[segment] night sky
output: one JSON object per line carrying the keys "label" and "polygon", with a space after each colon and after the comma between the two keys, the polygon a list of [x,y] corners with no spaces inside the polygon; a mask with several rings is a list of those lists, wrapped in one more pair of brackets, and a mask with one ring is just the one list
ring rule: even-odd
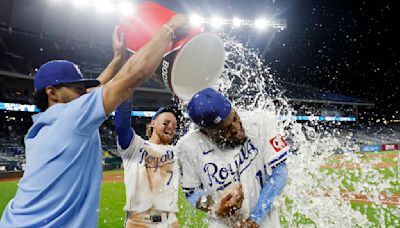
{"label": "night sky", "polygon": [[358,97],[376,103],[376,113],[390,116],[399,110],[400,98],[400,52],[396,41],[400,41],[398,19],[395,15],[399,13],[389,1],[314,1],[299,1],[291,6],[285,14],[288,20],[288,30],[277,36],[275,41],[266,54],[266,58],[271,64],[276,73],[289,80],[310,84],[320,88],[347,95]]}
{"label": "night sky", "polygon": [[400,11],[395,6],[394,1],[339,1],[307,0],[230,1],[181,1],[180,5],[176,5],[176,1],[159,1],[163,4],[184,12],[195,12],[207,16],[216,14],[228,18],[238,15],[244,18],[254,19],[261,15],[287,19],[288,28],[281,32],[276,33],[273,39],[268,38],[269,34],[261,34],[255,31],[244,31],[252,46],[259,48],[264,55],[266,62],[270,65],[275,76],[283,80],[309,85],[328,91],[356,97],[376,104],[374,111],[379,118],[383,115],[389,118],[400,109],[400,82],[400,52],[397,43],[400,39],[399,32]]}

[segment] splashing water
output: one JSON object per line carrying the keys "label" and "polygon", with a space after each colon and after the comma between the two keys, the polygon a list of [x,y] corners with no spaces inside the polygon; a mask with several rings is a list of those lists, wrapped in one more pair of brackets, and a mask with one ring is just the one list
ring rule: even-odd
{"label": "splashing water", "polygon": [[[393,191],[399,191],[399,183],[396,175],[385,176],[373,166],[380,162],[379,158],[368,162],[363,161],[360,154],[349,152],[354,150],[354,144],[350,142],[351,134],[342,132],[334,127],[324,126],[314,122],[303,124],[297,123],[289,118],[282,118],[278,125],[285,130],[285,136],[290,143],[294,154],[288,159],[289,181],[281,197],[275,201],[275,205],[280,208],[281,216],[284,226],[313,225],[319,227],[352,227],[356,226],[367,227],[373,225],[366,215],[351,207],[350,201],[360,196],[366,197],[375,211],[373,216],[376,221],[384,226],[387,217],[393,216],[394,226],[399,226],[399,207],[391,207],[389,215],[387,212],[388,208],[384,201],[388,196],[394,196]],[[248,110],[261,109],[271,111],[280,116],[290,117],[295,113],[276,82],[256,50],[247,47],[233,37],[225,37],[224,41],[227,52],[227,58],[224,71],[216,86],[216,88],[225,94],[236,108],[240,110]],[[347,151],[343,154],[335,156],[335,151]],[[393,175],[398,171],[393,168],[389,168]],[[352,165],[356,167],[351,169],[343,168]],[[364,209],[368,208],[365,203]]]}

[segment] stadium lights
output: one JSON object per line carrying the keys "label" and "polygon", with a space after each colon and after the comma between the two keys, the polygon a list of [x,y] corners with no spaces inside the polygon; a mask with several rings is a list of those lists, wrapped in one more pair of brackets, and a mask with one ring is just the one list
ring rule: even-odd
{"label": "stadium lights", "polygon": [[133,4],[132,4],[129,2],[123,1],[125,2],[120,2],[118,6],[118,11],[123,15],[130,15],[134,13],[134,8]]}
{"label": "stadium lights", "polygon": [[73,0],[73,5],[77,7],[84,7],[88,5],[89,5],[89,0]]}
{"label": "stadium lights", "polygon": [[266,29],[269,24],[270,24],[268,20],[264,19],[257,19],[256,21],[255,19],[254,26],[255,28],[259,30],[263,30]]}
{"label": "stadium lights", "polygon": [[211,25],[215,28],[220,28],[224,23],[224,19],[223,19],[219,17],[216,16],[212,17],[211,21]]}
{"label": "stadium lights", "polygon": [[205,23],[205,22],[204,18],[202,18],[197,15],[194,14],[190,16],[190,22],[192,26],[198,26],[204,23]]}
{"label": "stadium lights", "polygon": [[234,18],[233,17],[232,22],[233,27],[240,27],[242,24],[243,20],[242,20],[238,18]]}
{"label": "stadium lights", "polygon": [[191,25],[194,26],[209,25],[217,29],[225,25],[229,25],[234,28],[245,27],[249,28],[251,27],[260,30],[264,30],[267,28],[272,28],[276,29],[283,30],[287,28],[287,23],[285,19],[277,19],[269,20],[262,18],[255,20],[242,19],[237,17],[230,19],[226,19],[219,17],[215,16],[211,18],[202,17],[198,15],[192,14],[190,18]]}
{"label": "stadium lights", "polygon": [[99,1],[95,1],[94,3],[96,7],[96,11],[101,12],[108,12],[112,11],[113,7],[113,5],[111,1],[107,0],[97,0]]}
{"label": "stadium lights", "polygon": [[[217,29],[227,25],[233,28],[237,28],[241,27],[248,28],[254,28],[262,31],[268,28],[283,30],[287,28],[287,21],[284,19],[275,19],[271,20],[261,19],[254,20],[244,19],[237,17],[230,19],[223,18],[216,16],[211,18],[203,17],[199,15],[194,14],[189,17],[192,26],[198,26],[207,25]],[[88,6],[94,8],[96,12],[101,13],[108,13],[112,11],[119,14],[123,16],[135,14],[134,3],[127,0],[71,0],[69,1],[74,7],[81,8]],[[48,0],[54,2],[60,2],[63,0]]]}

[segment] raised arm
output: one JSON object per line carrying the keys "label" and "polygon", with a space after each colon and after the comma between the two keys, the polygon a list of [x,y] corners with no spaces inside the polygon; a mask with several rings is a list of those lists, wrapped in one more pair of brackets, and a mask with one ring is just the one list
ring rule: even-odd
{"label": "raised arm", "polygon": [[128,57],[128,53],[126,49],[125,40],[125,35],[123,34],[122,33],[120,38],[118,38],[117,31],[118,27],[116,26],[112,35],[112,43],[113,51],[114,55],[112,60],[99,76],[98,75],[97,80],[99,80],[101,85],[104,85],[110,81],[117,73],[121,68]]}
{"label": "raised arm", "polygon": [[130,144],[130,143],[134,137],[135,133],[132,127],[131,126],[131,99],[128,99],[120,104],[116,110],[115,115],[115,127],[118,143],[120,147],[124,150],[128,148]]}
{"label": "raised arm", "polygon": [[[167,28],[163,26],[153,37],[149,42],[132,56],[128,60],[114,78],[114,79],[105,85],[103,91],[103,103],[106,114],[108,114],[115,110],[120,103],[128,98],[133,92],[135,88],[150,78],[158,66],[167,48],[171,43],[173,36],[172,32]],[[187,30],[186,26],[187,22],[185,17],[182,15],[175,15],[166,25],[169,27],[176,33]]]}

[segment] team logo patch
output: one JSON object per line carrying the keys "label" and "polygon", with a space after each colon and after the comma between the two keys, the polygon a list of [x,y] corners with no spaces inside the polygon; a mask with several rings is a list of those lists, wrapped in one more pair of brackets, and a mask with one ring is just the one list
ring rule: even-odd
{"label": "team logo patch", "polygon": [[276,152],[281,152],[281,150],[286,148],[288,145],[284,139],[279,135],[276,136],[269,140],[270,143]]}

